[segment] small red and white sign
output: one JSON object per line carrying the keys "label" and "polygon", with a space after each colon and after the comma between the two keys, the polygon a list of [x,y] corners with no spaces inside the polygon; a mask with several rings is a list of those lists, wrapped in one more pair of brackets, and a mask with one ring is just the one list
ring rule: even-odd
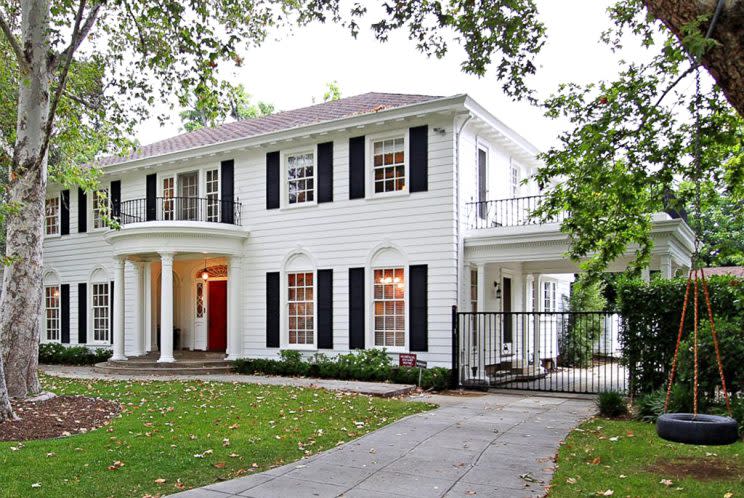
{"label": "small red and white sign", "polygon": [[416,354],[408,353],[400,353],[399,356],[399,366],[404,367],[416,367],[417,361]]}

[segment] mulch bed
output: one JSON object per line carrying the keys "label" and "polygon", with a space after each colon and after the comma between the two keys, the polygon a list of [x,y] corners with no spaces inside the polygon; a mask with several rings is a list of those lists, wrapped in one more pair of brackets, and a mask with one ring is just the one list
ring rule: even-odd
{"label": "mulch bed", "polygon": [[701,481],[722,480],[731,480],[740,478],[744,473],[744,466],[735,462],[715,456],[707,457],[679,457],[670,459],[664,458],[659,459],[647,469],[658,474],[671,477],[678,480],[689,477],[693,479]]}
{"label": "mulch bed", "polygon": [[21,441],[62,437],[84,433],[107,424],[110,419],[120,412],[120,405],[112,401],[80,396],[57,396],[41,401],[13,400],[12,404],[16,415],[21,420],[0,422],[0,441]]}

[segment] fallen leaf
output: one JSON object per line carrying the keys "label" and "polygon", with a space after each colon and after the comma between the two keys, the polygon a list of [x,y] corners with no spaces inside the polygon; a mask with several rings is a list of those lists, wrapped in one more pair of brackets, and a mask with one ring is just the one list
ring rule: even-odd
{"label": "fallen leaf", "polygon": [[41,483],[37,483],[39,482],[35,483],[32,483],[31,486],[33,488],[39,488],[41,487]]}
{"label": "fallen leaf", "polygon": [[673,485],[673,481],[672,481],[668,479],[662,479],[660,482],[660,484],[662,484],[668,487]]}
{"label": "fallen leaf", "polygon": [[160,478],[156,479],[153,481],[157,484],[162,484],[166,482],[166,479]]}
{"label": "fallen leaf", "polygon": [[574,478],[567,478],[566,482],[569,484],[576,484],[577,482],[578,481]]}
{"label": "fallen leaf", "polygon": [[724,494],[723,498],[731,498],[733,497],[733,493],[732,492],[728,492]]}
{"label": "fallen leaf", "polygon": [[619,437],[615,436],[616,437],[611,437],[610,436],[609,441],[613,442],[617,442],[619,439]]}
{"label": "fallen leaf", "polygon": [[610,489],[609,489],[602,493],[602,496],[612,496],[614,493],[614,491]]}
{"label": "fallen leaf", "polygon": [[599,465],[601,462],[601,458],[598,456],[591,461],[592,466],[593,465]]}
{"label": "fallen leaf", "polygon": [[223,462],[218,462],[214,464],[213,463],[213,467],[220,469],[224,468],[227,465]]}

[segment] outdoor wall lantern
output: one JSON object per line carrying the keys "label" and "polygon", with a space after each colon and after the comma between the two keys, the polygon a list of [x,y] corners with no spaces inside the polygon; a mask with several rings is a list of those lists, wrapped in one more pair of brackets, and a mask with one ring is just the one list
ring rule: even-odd
{"label": "outdoor wall lantern", "polygon": [[494,286],[495,298],[497,299],[501,299],[502,295],[501,287],[499,283],[500,282],[494,281]]}

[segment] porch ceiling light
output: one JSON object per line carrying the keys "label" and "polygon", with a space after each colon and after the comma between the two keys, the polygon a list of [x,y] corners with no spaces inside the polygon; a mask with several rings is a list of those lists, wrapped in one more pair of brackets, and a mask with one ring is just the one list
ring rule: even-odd
{"label": "porch ceiling light", "polygon": [[202,274],[201,273],[201,278],[205,281],[207,281],[209,277],[209,273],[207,269],[207,262],[206,257],[204,263],[204,268]]}

